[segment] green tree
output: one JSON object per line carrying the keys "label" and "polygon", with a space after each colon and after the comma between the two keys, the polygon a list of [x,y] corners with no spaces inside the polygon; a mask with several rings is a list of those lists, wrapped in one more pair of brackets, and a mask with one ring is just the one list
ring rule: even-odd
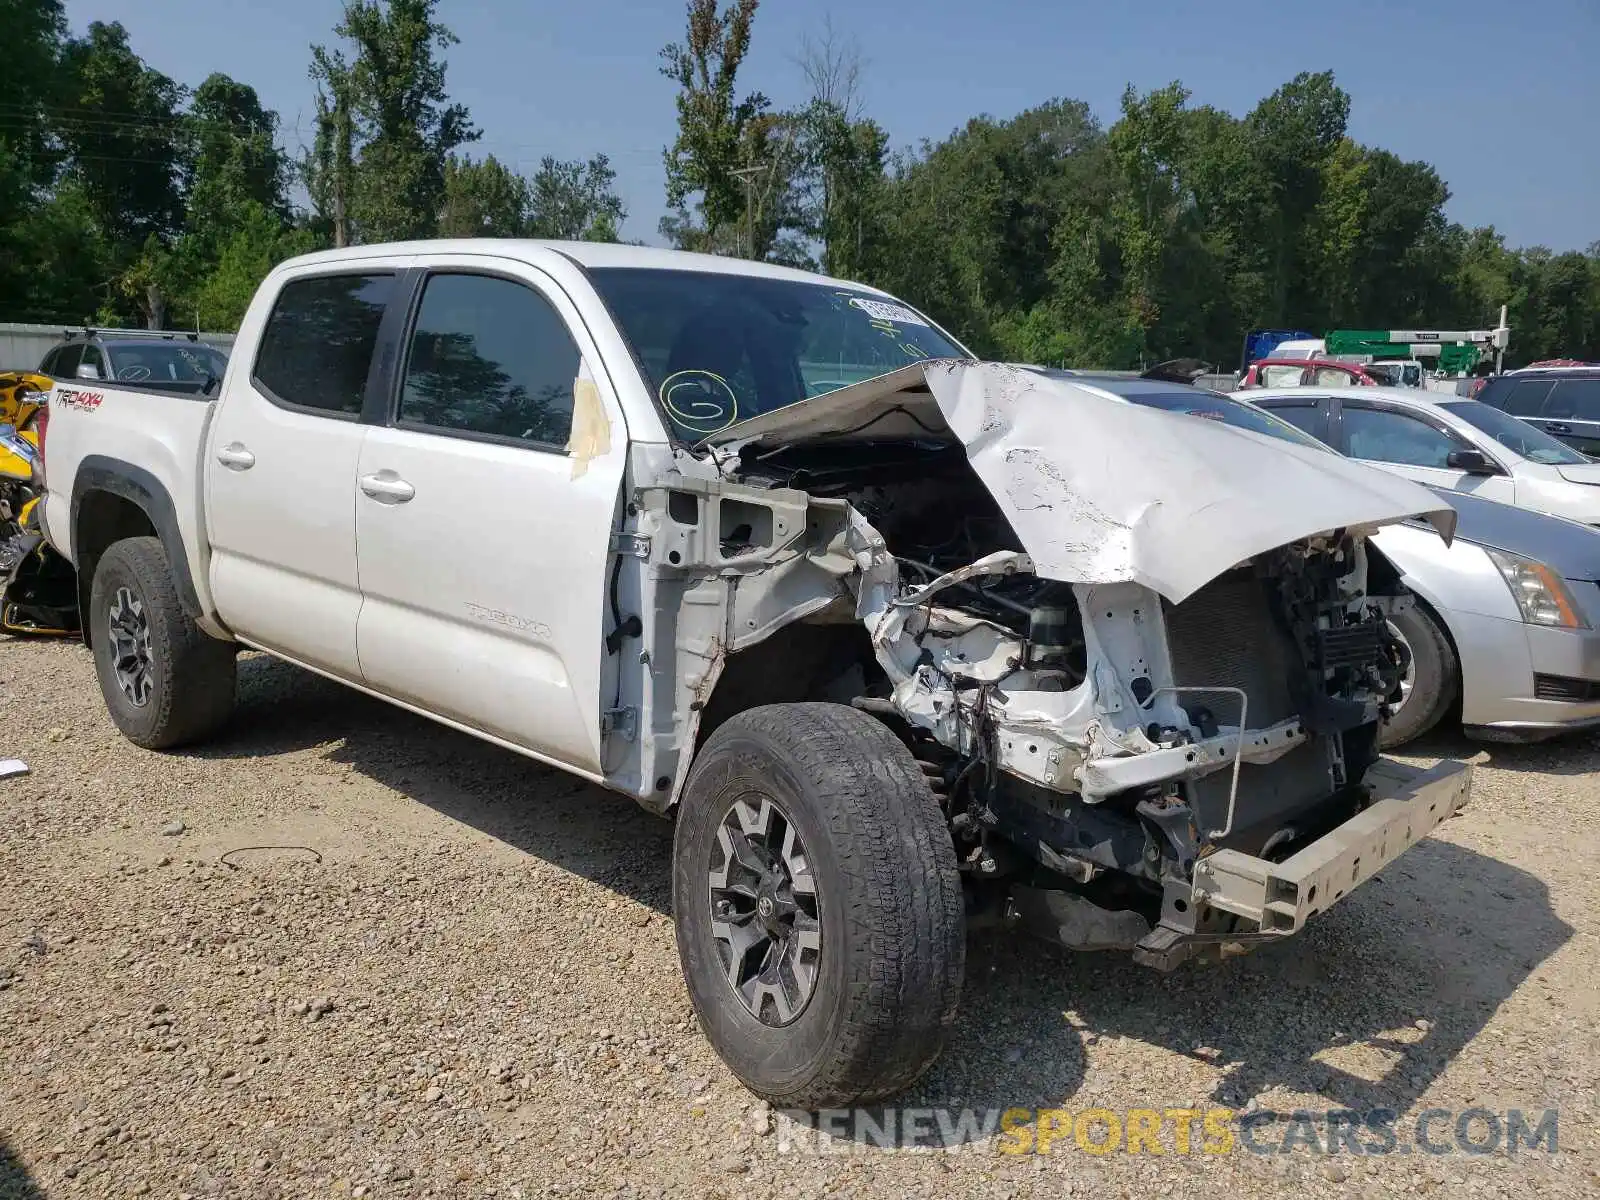
{"label": "green tree", "polygon": [[1332,72],[1302,73],[1263,100],[1246,118],[1254,166],[1267,189],[1266,202],[1259,210],[1260,225],[1258,234],[1267,253],[1267,299],[1277,319],[1299,324],[1322,312],[1322,303],[1307,292],[1305,231],[1322,198],[1328,161],[1344,138],[1350,105],[1349,95],[1337,87]]}
{"label": "green tree", "polygon": [[312,223],[336,247],[345,247],[351,240],[350,192],[353,185],[355,134],[352,107],[352,74],[341,53],[314,46],[310,75],[315,85],[315,136],[313,145],[301,160],[300,173],[312,203]]}
{"label": "green tree", "polygon": [[[1363,214],[1354,272],[1356,279],[1352,318],[1358,312],[1367,326],[1392,328],[1410,324],[1439,322],[1439,309],[1448,305],[1449,249],[1446,240],[1448,222],[1443,211],[1450,192],[1433,168],[1424,162],[1407,162],[1384,150],[1365,149]],[[1316,312],[1317,297],[1310,297],[1306,306]]]}
{"label": "green tree", "polygon": [[872,120],[850,120],[846,110],[836,103],[817,98],[801,114],[806,197],[809,208],[805,229],[820,245],[822,270],[837,277],[856,278],[871,272],[881,252],[888,134]]}
{"label": "green tree", "polygon": [[[40,236],[55,224],[48,218],[37,222],[60,165],[60,145],[52,124],[49,103],[60,91],[60,57],[66,34],[65,20],[59,0],[3,0],[0,4],[0,41],[18,62],[28,64],[27,83],[8,95],[0,124],[0,294],[11,298],[14,311],[36,311],[38,303],[47,297],[35,296]],[[75,281],[63,285],[68,294],[75,289]]]}
{"label": "green tree", "polygon": [[527,180],[491,155],[477,162],[452,154],[445,163],[443,201],[437,232],[442,237],[516,237],[526,235],[528,221],[529,189]]}
{"label": "green tree", "polygon": [[4,295],[4,316],[7,320],[56,324],[88,323],[110,301],[112,286],[112,249],[104,238],[88,198],[77,184],[69,181],[55,188],[54,193],[22,216],[13,228],[11,240],[16,249],[8,261],[10,285]]}
{"label": "green tree", "polygon": [[[901,155],[892,166],[883,191],[884,246],[867,278],[918,303],[982,354],[1010,357],[1010,333],[1034,308],[1055,298],[1052,271],[1061,253],[1071,261],[1062,278],[1091,271],[1096,277],[1088,290],[1103,296],[1101,270],[1115,270],[1115,262],[1105,263],[1107,199],[1106,136],[1081,102],[1056,100],[1003,122],[977,117],[940,144],[925,144],[918,154]],[[1038,314],[1033,324],[1082,316],[1064,312]]]}
{"label": "green tree", "polygon": [[334,33],[351,43],[351,57],[315,46],[311,73],[318,86],[318,142],[310,163],[308,186],[325,219],[334,222],[336,244],[344,240],[385,241],[431,236],[436,230],[444,196],[446,163],[453,151],[479,137],[464,106],[448,100],[443,54],[458,39],[435,18],[436,0],[349,0]]}
{"label": "green tree", "polygon": [[61,57],[66,37],[66,21],[60,0],[0,0],[0,41],[16,63],[26,65],[25,81],[7,96],[0,128],[0,227],[4,227],[32,205],[35,189],[46,189],[53,183],[61,158],[55,119],[66,111],[51,104],[62,93]]}
{"label": "green tree", "polygon": [[661,232],[679,246],[695,249],[729,249],[727,232],[740,227],[750,203],[739,170],[766,171],[771,166],[752,157],[767,143],[751,126],[771,105],[759,91],[738,98],[735,93],[736,76],[750,45],[751,25],[760,0],[732,0],[725,12],[716,0],[688,0],[686,41],[663,47],[661,72],[677,84],[678,134],[665,153],[668,206],[675,212],[662,221]]}
{"label": "green tree", "polygon": [[1362,322],[1359,294],[1361,255],[1368,226],[1370,193],[1368,156],[1354,141],[1344,137],[1324,163],[1319,200],[1306,222],[1304,257],[1308,295],[1321,299],[1329,324],[1340,325]]}
{"label": "green tree", "polygon": [[319,248],[316,237],[310,230],[286,227],[278,213],[257,201],[246,201],[237,213],[234,226],[220,245],[215,263],[192,295],[194,327],[211,330],[236,330],[259,284],[269,271],[284,259]]}
{"label": "green tree", "polygon": [[798,123],[800,163],[792,191],[802,233],[817,244],[822,270],[846,278],[862,277],[872,270],[883,240],[884,188],[889,136],[879,125],[863,116],[860,90],[862,62],[855,41],[842,37],[826,17],[820,37],[804,39],[798,62],[812,89],[808,104],[794,116]]}
{"label": "green tree", "polygon": [[600,154],[583,163],[572,161],[564,162],[547,155],[528,186],[528,205],[525,229],[528,236],[547,238],[614,242],[620,240],[619,228],[625,214],[624,202],[614,193],[615,174],[606,155]]}
{"label": "green tree", "polygon": [[239,223],[236,218],[242,204],[253,203],[286,220],[290,209],[287,202],[288,161],[276,142],[278,116],[263,107],[254,88],[214,72],[194,91],[185,119],[191,146],[188,167],[188,229],[203,232],[229,230]]}
{"label": "green tree", "polygon": [[1176,241],[1190,237],[1187,219],[1190,213],[1183,170],[1186,128],[1184,107],[1189,93],[1175,82],[1141,97],[1128,87],[1122,98],[1122,114],[1108,136],[1109,159],[1117,170],[1112,215],[1122,274],[1122,302],[1131,325],[1149,332],[1162,317],[1166,261]]}
{"label": "green tree", "polygon": [[137,257],[148,236],[167,239],[179,231],[184,217],[185,140],[179,110],[185,90],[172,79],[148,67],[130,47],[126,29],[119,23],[93,22],[84,37],[70,40],[63,51],[66,104],[54,118],[55,129],[70,159],[69,172],[87,200],[97,225],[125,258]]}

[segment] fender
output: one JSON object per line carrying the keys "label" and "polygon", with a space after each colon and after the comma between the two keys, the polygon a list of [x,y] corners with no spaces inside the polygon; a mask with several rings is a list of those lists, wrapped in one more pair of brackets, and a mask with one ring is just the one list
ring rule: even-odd
{"label": "fender", "polygon": [[[87,455],[81,461],[72,489],[70,513],[75,568],[79,567],[81,539],[78,534],[81,503],[85,495],[93,491],[104,491],[132,502],[148,516],[165,551],[173,574],[180,602],[187,614],[200,621],[206,616],[198,597],[176,516],[175,505],[165,486],[148,470],[122,460],[102,455]],[[90,582],[82,579],[80,570],[80,594]]]}

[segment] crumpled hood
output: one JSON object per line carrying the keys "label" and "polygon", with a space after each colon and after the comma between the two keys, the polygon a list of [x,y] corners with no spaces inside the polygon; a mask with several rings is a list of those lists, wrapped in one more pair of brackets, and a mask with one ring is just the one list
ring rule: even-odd
{"label": "crumpled hood", "polygon": [[852,434],[870,420],[881,437],[909,416],[923,432],[938,432],[939,419],[964,444],[973,469],[997,500],[1040,576],[1068,582],[1143,584],[1177,604],[1228,569],[1266,551],[1334,529],[1372,527],[1421,516],[1449,540],[1456,514],[1443,500],[1415,483],[1316,448],[1302,446],[1203,419],[1135,405],[1095,388],[1092,379],[1070,380],[1002,364],[936,360],[758,417],[726,432],[730,440],[768,443]]}
{"label": "crumpled hood", "polygon": [[1040,575],[1072,582],[1138,582],[1177,604],[1233,565],[1285,544],[1339,528],[1375,526],[1424,515],[1446,539],[1453,535],[1455,515],[1448,505],[1419,485],[1332,454],[1201,419],[1139,406],[1099,392],[1088,382],[1073,382],[999,364],[939,362],[928,367],[926,380],[950,428],[965,446],[974,469],[1001,505]]}

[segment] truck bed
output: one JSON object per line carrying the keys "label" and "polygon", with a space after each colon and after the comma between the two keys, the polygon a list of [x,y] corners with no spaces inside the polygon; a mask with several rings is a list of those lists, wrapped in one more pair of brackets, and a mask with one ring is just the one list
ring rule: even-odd
{"label": "truck bed", "polygon": [[204,529],[201,461],[216,400],[191,392],[74,381],[57,383],[50,394],[48,428],[44,439],[45,485],[44,521],[47,537],[56,549],[76,564],[79,559],[73,542],[75,507],[83,492],[104,480],[120,477],[115,489],[142,488],[153,503],[151,510],[168,513],[188,560],[189,576],[205,601]]}

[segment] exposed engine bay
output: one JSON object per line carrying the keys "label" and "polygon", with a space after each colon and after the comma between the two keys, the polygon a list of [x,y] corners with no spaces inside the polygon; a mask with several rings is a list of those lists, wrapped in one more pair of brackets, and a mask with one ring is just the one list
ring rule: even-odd
{"label": "exposed engine bay", "polygon": [[1186,880],[1199,856],[1218,846],[1285,856],[1359,809],[1358,783],[1377,757],[1377,722],[1387,701],[1397,697],[1406,651],[1387,626],[1388,615],[1409,601],[1392,567],[1358,538],[1342,531],[1269,552],[1220,576],[1178,606],[1135,584],[1084,585],[1039,578],[1005,518],[958,453],[913,445],[876,448],[871,462],[854,464],[838,451],[775,455],[744,480],[844,500],[882,536],[901,574],[874,627],[876,694],[856,700],[908,725],[946,810],[964,867],[981,880],[1046,873],[1088,886],[1112,872],[1122,901],[1149,908],[1168,875]]}
{"label": "exposed engine bay", "polygon": [[[876,713],[911,746],[944,810],[972,895],[1078,949],[1125,948],[1155,966],[1277,934],[1266,901],[1196,900],[1208,859],[1228,851],[1241,863],[1281,863],[1345,825],[1374,800],[1363,781],[1378,759],[1378,720],[1400,693],[1406,652],[1386,621],[1410,600],[1394,569],[1365,539],[1377,524],[1439,509],[1432,495],[1311,450],[1293,454],[1254,435],[1120,403],[1091,408],[1097,427],[1075,433],[1039,400],[1081,399],[995,366],[931,364],[925,382],[863,399],[870,424],[786,439],[761,430],[713,458],[717,478],[641,494],[643,528],[672,546],[656,595],[657,613],[724,605],[726,623],[696,650],[705,665],[684,675],[698,737],[740,706],[779,699],[828,698]],[[785,660],[745,652],[785,629],[772,643],[808,646]],[[1279,923],[1288,932],[1318,905],[1315,886]],[[681,657],[692,641],[675,623],[669,632]],[[1268,510],[1274,471],[1288,501]],[[1126,470],[1105,449],[1127,440]],[[842,406],[839,391],[807,404]]]}

